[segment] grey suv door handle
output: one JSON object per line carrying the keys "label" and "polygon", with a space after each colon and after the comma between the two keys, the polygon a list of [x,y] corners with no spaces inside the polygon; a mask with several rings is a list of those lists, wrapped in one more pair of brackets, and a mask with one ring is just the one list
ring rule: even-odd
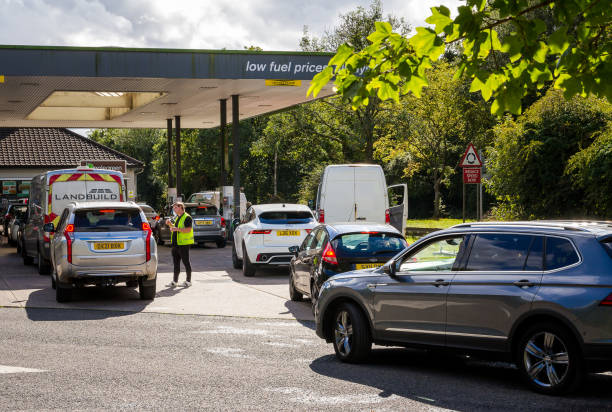
{"label": "grey suv door handle", "polygon": [[443,286],[447,286],[451,283],[448,281],[443,280],[445,279],[439,279],[433,282],[432,281],[432,285],[437,286],[435,287]]}
{"label": "grey suv door handle", "polygon": [[518,281],[517,281],[513,283],[515,286],[522,287],[530,287],[535,286],[535,283],[525,279],[522,280]]}
{"label": "grey suv door handle", "polygon": [[367,287],[370,289],[374,289],[378,286],[388,286],[388,284],[386,283],[375,283],[373,284],[367,284]]}

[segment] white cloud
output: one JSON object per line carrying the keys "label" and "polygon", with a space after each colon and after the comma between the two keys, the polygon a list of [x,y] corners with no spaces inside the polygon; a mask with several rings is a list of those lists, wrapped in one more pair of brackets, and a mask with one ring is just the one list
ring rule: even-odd
{"label": "white cloud", "polygon": [[[304,1],[288,0],[180,0],[173,2],[165,0],[0,0],[0,44],[15,45],[104,46],[168,48],[229,49],[241,49],[245,46],[258,46],[266,50],[297,50],[303,27],[307,25],[312,35],[319,36],[337,24],[339,14],[344,14],[359,7],[369,8],[370,0],[339,0],[334,2],[319,0]],[[424,19],[430,14],[429,7],[444,3],[452,9],[456,8],[459,0],[383,0],[384,13],[406,18],[413,26],[425,24]]]}

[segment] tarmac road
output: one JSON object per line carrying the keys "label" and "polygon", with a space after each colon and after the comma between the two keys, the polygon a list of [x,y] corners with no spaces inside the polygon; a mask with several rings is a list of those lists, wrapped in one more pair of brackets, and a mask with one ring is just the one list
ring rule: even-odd
{"label": "tarmac road", "polygon": [[345,410],[612,410],[612,374],[591,375],[584,389],[572,397],[558,398],[536,395],[524,387],[512,365],[442,355],[436,352],[376,347],[369,362],[359,365],[342,364],[335,359],[332,346],[315,337],[309,302],[294,303],[288,300],[286,271],[266,271],[247,279],[231,267],[231,248],[193,248],[194,284],[190,289],[163,287],[170,279],[169,248],[161,247],[160,282],[156,299],[150,303],[139,302],[137,290],[120,287],[104,289],[88,288],[78,293],[76,302],[56,304],[48,276],[39,276],[33,267],[24,267],[13,249],[3,245],[0,249],[0,410],[108,410]]}

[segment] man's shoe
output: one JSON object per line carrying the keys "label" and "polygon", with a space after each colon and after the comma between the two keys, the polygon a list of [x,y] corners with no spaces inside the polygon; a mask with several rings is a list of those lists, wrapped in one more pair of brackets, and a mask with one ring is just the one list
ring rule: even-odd
{"label": "man's shoe", "polygon": [[173,281],[172,281],[166,286],[173,288],[178,286],[178,283]]}
{"label": "man's shoe", "polygon": [[187,281],[186,281],[181,285],[185,287],[189,287],[193,284],[191,282]]}

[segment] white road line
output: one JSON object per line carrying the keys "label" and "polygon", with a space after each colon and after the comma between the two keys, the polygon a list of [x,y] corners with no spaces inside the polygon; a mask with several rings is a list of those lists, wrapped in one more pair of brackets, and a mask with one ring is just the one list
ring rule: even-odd
{"label": "white road line", "polygon": [[264,342],[265,346],[266,345],[277,347],[293,348],[297,348],[298,346],[299,345],[295,345],[286,343],[278,342]]}
{"label": "white road line", "polygon": [[370,404],[397,399],[397,395],[382,397],[377,394],[361,394],[331,395],[324,395],[307,389],[294,387],[282,387],[278,388],[264,388],[265,391],[289,395],[284,399],[297,403],[309,404],[332,405]]}
{"label": "white road line", "polygon": [[234,358],[240,358],[253,359],[253,357],[242,353],[245,350],[238,348],[208,348],[207,352],[227,357]]}
{"label": "white road line", "polygon": [[245,335],[254,335],[270,337],[281,337],[276,335],[271,335],[268,331],[259,329],[246,329],[233,327],[221,326],[215,329],[207,330],[195,331],[192,333],[205,334],[222,334]]}
{"label": "white road line", "polygon": [[11,366],[0,365],[0,374],[21,373],[32,373],[45,372],[47,371],[43,370],[27,368]]}

